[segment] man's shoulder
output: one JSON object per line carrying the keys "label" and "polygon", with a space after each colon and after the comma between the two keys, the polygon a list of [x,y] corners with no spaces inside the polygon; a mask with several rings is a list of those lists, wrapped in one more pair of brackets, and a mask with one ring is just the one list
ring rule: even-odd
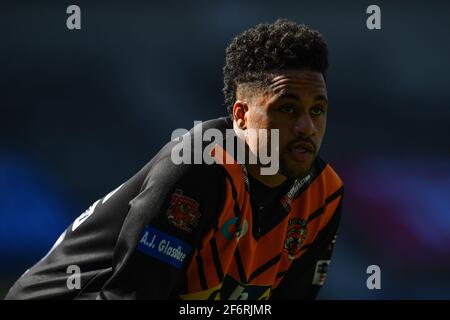
{"label": "man's shoulder", "polygon": [[[206,129],[216,129],[220,131],[224,131],[232,128],[232,123],[230,117],[222,117],[220,118],[212,119],[198,123],[188,131],[190,138],[174,138],[163,146],[157,154],[146,165],[148,173],[156,174],[158,176],[174,175],[178,176],[193,172],[203,176],[220,172],[220,168],[215,164],[207,164],[203,162],[199,163],[195,163],[195,152],[201,152],[202,154],[205,146],[204,142],[199,146],[202,150],[196,150],[196,139],[195,135],[199,129],[202,135]],[[179,163],[178,158],[180,150],[190,153],[189,157],[186,157],[187,161]],[[174,152],[177,157],[174,160]]]}
{"label": "man's shoulder", "polygon": [[[202,130],[202,134],[205,130],[212,129],[217,129],[221,131],[225,131],[227,129],[232,129],[232,121],[230,117],[221,117],[219,118],[211,119],[204,121],[193,121],[194,126],[189,129],[181,128],[174,128],[172,135],[169,140],[156,154],[147,164],[148,165],[162,160],[167,161],[171,154],[174,146],[183,141],[187,143],[190,139],[180,139],[188,134],[192,136],[200,129]],[[184,131],[184,134],[178,134]],[[190,142],[194,142],[193,140]]]}
{"label": "man's shoulder", "polygon": [[338,188],[343,188],[344,183],[342,179],[331,165],[330,163],[326,162],[323,158],[319,157],[317,157],[315,164],[315,170],[317,174],[317,176],[321,176],[323,180],[324,179],[325,179],[327,183],[332,185]]}
{"label": "man's shoulder", "polygon": [[182,181],[190,180],[193,187],[201,188],[219,184],[225,180],[225,175],[221,166],[215,163],[211,164],[201,163],[202,164],[187,163],[175,164],[171,157],[171,145],[165,147],[164,151],[159,153],[146,165],[145,174],[146,176],[144,182],[143,189],[151,185],[170,185],[174,186]]}

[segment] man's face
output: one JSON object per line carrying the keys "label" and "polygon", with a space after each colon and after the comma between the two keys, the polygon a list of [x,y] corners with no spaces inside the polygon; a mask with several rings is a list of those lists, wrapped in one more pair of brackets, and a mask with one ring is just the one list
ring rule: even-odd
{"label": "man's face", "polygon": [[[328,107],[326,86],[323,76],[320,72],[304,69],[273,72],[267,90],[258,90],[252,93],[252,98],[247,100],[248,109],[245,113],[246,128],[265,129],[279,129],[279,139],[280,173],[289,178],[301,178],[307,175],[319,151],[326,127],[326,116]],[[249,136],[247,143],[251,146],[257,145],[258,141],[249,141],[256,138]]]}

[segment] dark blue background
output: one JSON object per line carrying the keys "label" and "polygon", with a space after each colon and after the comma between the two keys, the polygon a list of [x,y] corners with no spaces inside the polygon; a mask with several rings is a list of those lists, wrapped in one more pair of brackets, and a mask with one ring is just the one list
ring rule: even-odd
{"label": "dark blue background", "polygon": [[[97,1],[77,1],[1,2],[0,14],[0,295],[4,294],[18,276],[44,255],[67,225],[93,203],[133,175],[168,141],[174,128],[191,128],[194,120],[205,120],[225,115],[222,93],[222,70],[225,48],[236,34],[260,22],[272,22],[282,16],[321,30],[330,47],[330,66],[328,84],[330,104],[327,133],[322,149],[322,156],[333,165],[346,184],[344,214],[328,280],[319,297],[325,299],[450,298],[450,195],[449,57],[450,3],[442,1],[376,1],[222,1],[203,2]],[[70,32],[66,27],[66,8],[71,4],[80,5],[82,14],[82,30]],[[366,27],[366,7],[374,3],[381,7],[382,30],[369,31]],[[366,268],[373,263],[381,267],[381,290],[368,290]]]}

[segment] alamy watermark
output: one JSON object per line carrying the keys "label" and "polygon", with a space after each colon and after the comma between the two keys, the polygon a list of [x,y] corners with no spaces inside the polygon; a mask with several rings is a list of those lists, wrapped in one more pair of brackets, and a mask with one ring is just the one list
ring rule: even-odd
{"label": "alamy watermark", "polygon": [[77,290],[81,289],[81,270],[79,266],[77,265],[69,265],[67,268],[66,273],[70,275],[67,280],[66,283],[67,288],[70,290],[79,289]]}
{"label": "alamy watermark", "polygon": [[66,12],[67,14],[71,14],[67,17],[66,22],[66,27],[70,30],[80,30],[81,28],[81,10],[79,6],[77,5],[71,5],[67,7]]}
{"label": "alamy watermark", "polygon": [[[248,148],[244,139],[237,136],[234,129],[226,129],[225,134],[221,131],[215,128],[210,128],[203,131],[202,121],[194,121],[194,127],[191,132],[185,129],[177,129],[172,132],[171,140],[179,142],[172,148],[171,155],[171,159],[174,164],[211,164],[215,163],[222,164],[230,164],[234,163],[243,164],[261,164],[260,175],[273,175],[277,173],[279,169],[279,129],[247,129],[242,133],[249,139]],[[204,144],[210,142],[205,146]]]}
{"label": "alamy watermark", "polygon": [[377,265],[371,265],[367,267],[366,273],[370,275],[367,279],[366,281],[366,285],[369,290],[373,290],[375,289],[380,290],[381,288],[381,270],[379,266]]}
{"label": "alamy watermark", "polygon": [[380,30],[381,28],[381,10],[379,6],[377,5],[371,5],[367,7],[366,12],[366,13],[371,15],[366,19],[366,25],[367,29],[372,30]]}

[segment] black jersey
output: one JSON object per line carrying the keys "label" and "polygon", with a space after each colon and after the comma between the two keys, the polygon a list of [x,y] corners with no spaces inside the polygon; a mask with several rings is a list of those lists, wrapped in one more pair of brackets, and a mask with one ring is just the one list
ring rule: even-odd
{"label": "black jersey", "polygon": [[[284,184],[275,190],[269,206],[259,206],[264,188],[248,180],[245,168],[237,164],[225,165],[216,164],[206,165],[174,164],[171,160],[171,151],[176,142],[171,140],[155,157],[130,179],[94,203],[65,230],[48,254],[21,276],[7,294],[6,299],[264,299],[287,299],[314,298],[324,281],[332,250],[341,212],[343,192],[342,182],[328,164],[318,157],[306,180]],[[216,128],[222,131],[233,126],[229,118],[220,118],[203,123],[203,129]],[[251,198],[252,183],[259,194]]]}

